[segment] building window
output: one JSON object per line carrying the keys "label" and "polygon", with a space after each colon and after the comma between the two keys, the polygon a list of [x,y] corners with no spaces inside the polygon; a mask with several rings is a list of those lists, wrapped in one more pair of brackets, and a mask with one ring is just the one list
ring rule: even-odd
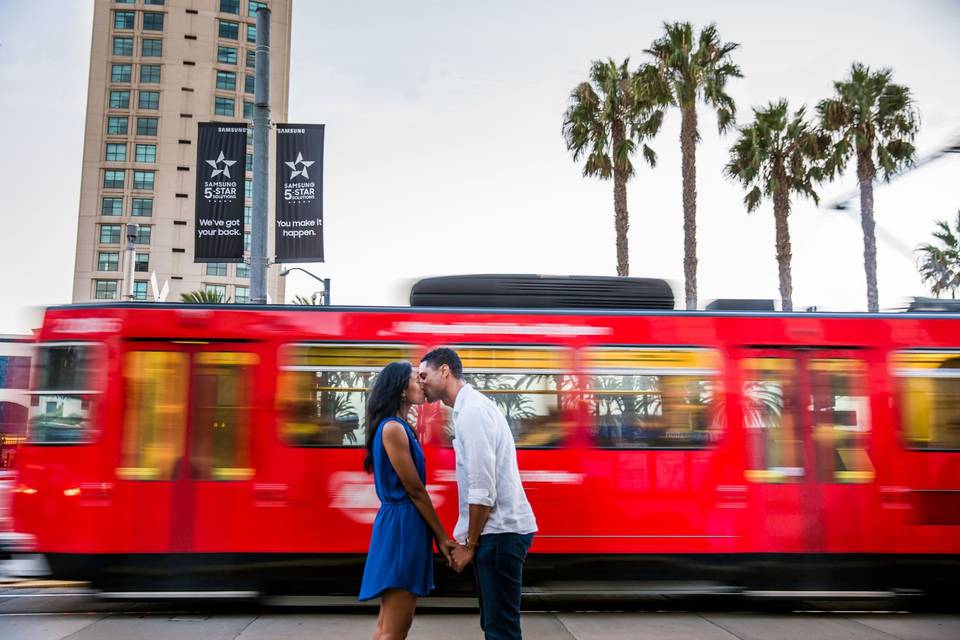
{"label": "building window", "polygon": [[124,185],[125,171],[121,170],[104,170],[103,187],[106,189],[123,189]]}
{"label": "building window", "polygon": [[216,73],[216,88],[220,90],[225,90],[234,91],[236,88],[236,74],[232,72],[218,70]]}
{"label": "building window", "polygon": [[246,262],[242,262],[236,264],[236,277],[241,278],[249,278],[249,266]]}
{"label": "building window", "polygon": [[236,65],[238,60],[237,55],[237,49],[233,47],[222,46],[218,46],[218,52],[217,59],[220,64]]}
{"label": "building window", "polygon": [[144,273],[149,272],[149,253],[135,253],[135,272],[142,272]]}
{"label": "building window", "polygon": [[149,225],[144,225],[140,224],[138,228],[137,238],[136,236],[135,244],[142,245],[149,245],[151,240],[151,233],[152,227]]}
{"label": "building window", "polygon": [[137,117],[137,136],[156,136],[157,134],[158,119],[154,117]]}
{"label": "building window", "polygon": [[101,224],[100,229],[99,242],[102,244],[119,244],[121,237],[121,225],[117,224]]}
{"label": "building window", "polygon": [[162,6],[165,4],[165,0],[144,0],[144,4],[147,5],[153,5]]}
{"label": "building window", "polygon": [[157,91],[139,91],[139,99],[138,106],[140,109],[151,110],[159,110],[159,103],[160,93]]}
{"label": "building window", "polygon": [[255,94],[255,76],[248,74],[245,75],[244,88],[244,92],[248,94]]}
{"label": "building window", "polygon": [[244,190],[245,198],[250,199],[252,198],[252,180],[246,178],[244,186]]}
{"label": "building window", "polygon": [[109,116],[107,124],[107,135],[127,135],[128,131],[128,118],[124,116]]}
{"label": "building window", "polygon": [[148,281],[135,281],[133,288],[133,298],[136,300],[147,300],[147,291]]}
{"label": "building window", "polygon": [[122,198],[112,197],[106,197],[102,198],[101,209],[101,216],[122,216]]}
{"label": "building window", "polygon": [[205,284],[205,291],[209,293],[213,294],[219,297],[219,302],[224,302],[226,299],[226,285]]}
{"label": "building window", "polygon": [[251,249],[251,233],[244,233],[244,252],[249,253]]}
{"label": "building window", "polygon": [[132,30],[134,26],[135,13],[131,11],[114,11],[114,29],[121,29]]}
{"label": "building window", "polygon": [[129,108],[130,94],[130,90],[111,90],[109,94],[109,109],[125,109]]}
{"label": "building window", "polygon": [[240,0],[220,0],[220,11],[224,13],[237,14],[238,16],[240,9]]}
{"label": "building window", "polygon": [[148,190],[152,191],[154,187],[154,179],[155,173],[152,171],[134,171],[133,186],[134,189],[143,190]]}
{"label": "building window", "polygon": [[[246,153],[246,169],[249,173],[253,171],[253,153]],[[251,107],[252,109],[252,104]]]}
{"label": "building window", "polygon": [[214,112],[216,115],[233,117],[235,113],[234,106],[234,99],[222,97],[217,95],[215,98],[215,108]]}
{"label": "building window", "polygon": [[98,262],[97,271],[114,272],[119,271],[119,253],[115,252],[98,252]]}
{"label": "building window", "polygon": [[[253,120],[253,111],[254,107],[253,103],[248,101],[243,101],[243,118],[247,120]],[[247,164],[251,171],[252,169],[252,162]]]}
{"label": "building window", "polygon": [[234,301],[237,303],[248,303],[250,298],[249,295],[249,287],[243,286],[235,286],[235,292]]}
{"label": "building window", "polygon": [[133,37],[125,37],[115,36],[113,39],[113,55],[118,56],[133,56]]}
{"label": "building window", "polygon": [[135,148],[135,162],[142,163],[152,163],[156,162],[156,145],[152,144],[137,144]]}
{"label": "building window", "polygon": [[206,275],[211,276],[227,276],[227,263],[207,263],[206,268]]}
{"label": "building window", "polygon": [[134,4],[134,0],[115,0],[116,4]]}
{"label": "building window", "polygon": [[148,217],[152,216],[153,210],[153,198],[133,198],[132,200],[131,215],[137,217]]}
{"label": "building window", "polygon": [[114,280],[95,280],[95,299],[100,300],[113,300],[117,299],[118,285],[118,281]]}
{"label": "building window", "polygon": [[244,213],[243,220],[245,227],[250,227],[252,219],[252,207],[248,206],[244,206]]}
{"label": "building window", "polygon": [[160,39],[152,39],[144,38],[142,42],[141,55],[144,57],[162,57],[162,49],[163,41]]}
{"label": "building window", "polygon": [[248,5],[248,15],[252,17],[256,17],[256,13],[259,8],[268,8],[267,2],[260,1],[254,0],[249,0]]}
{"label": "building window", "polygon": [[234,22],[219,20],[218,35],[222,38],[232,40],[239,40],[239,23]]}
{"label": "building window", "polygon": [[157,84],[161,82],[161,65],[141,65],[140,70],[140,83],[146,83]]}
{"label": "building window", "polygon": [[256,57],[255,50],[249,49],[251,50],[246,50],[245,57],[245,66],[249,69],[254,69],[255,65]]}
{"label": "building window", "polygon": [[247,42],[252,43],[256,43],[256,26],[253,24],[247,24],[246,27],[246,36]]}
{"label": "building window", "polygon": [[127,83],[131,82],[132,76],[132,64],[113,64],[111,67],[111,82],[118,83]]}
{"label": "building window", "polygon": [[121,162],[126,161],[126,144],[112,143],[106,143],[105,159],[106,161],[117,162]]}
{"label": "building window", "polygon": [[143,15],[143,30],[148,31],[163,31],[164,19],[164,13],[145,12]]}

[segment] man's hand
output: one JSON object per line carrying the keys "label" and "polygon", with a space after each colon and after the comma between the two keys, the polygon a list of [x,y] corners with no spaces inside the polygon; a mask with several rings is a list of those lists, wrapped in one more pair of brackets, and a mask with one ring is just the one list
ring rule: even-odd
{"label": "man's hand", "polygon": [[474,559],[475,549],[464,546],[457,543],[451,552],[451,567],[458,573],[462,572],[466,567]]}

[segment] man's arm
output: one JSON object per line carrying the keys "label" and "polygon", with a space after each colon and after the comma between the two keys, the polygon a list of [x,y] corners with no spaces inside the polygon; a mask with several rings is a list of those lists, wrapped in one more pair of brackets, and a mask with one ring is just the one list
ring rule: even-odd
{"label": "man's arm", "polygon": [[462,441],[461,450],[463,454],[468,483],[469,524],[466,540],[453,551],[453,567],[460,572],[473,558],[481,535],[497,497],[496,488],[496,459],[494,444],[491,440],[492,430],[484,422],[490,419],[482,410],[474,408],[461,416],[462,428],[458,430]]}

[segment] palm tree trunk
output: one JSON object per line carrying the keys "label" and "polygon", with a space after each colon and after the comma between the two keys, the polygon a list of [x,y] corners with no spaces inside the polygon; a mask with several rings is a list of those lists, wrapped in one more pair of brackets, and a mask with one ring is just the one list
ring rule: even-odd
{"label": "palm tree trunk", "polygon": [[[615,223],[617,259],[617,276],[629,276],[628,238],[629,222],[626,189],[627,175],[625,170],[617,165],[615,151],[612,160],[613,167]],[[612,134],[613,150],[617,149],[623,144],[625,137],[625,131],[623,122],[614,122],[612,128]]]}
{"label": "palm tree trunk", "polygon": [[773,199],[776,235],[776,257],[778,265],[780,292],[783,311],[793,311],[791,263],[792,255],[788,219],[790,207],[789,198],[786,188],[785,176],[780,179],[780,186],[775,191]]}
{"label": "palm tree trunk", "polygon": [[697,131],[697,115],[695,107],[684,107],[681,111],[682,117],[680,138],[682,155],[682,193],[684,220],[684,270],[686,309],[691,310],[697,309],[697,251],[696,228],[696,181],[695,150]]}
{"label": "palm tree trunk", "polygon": [[874,173],[870,166],[868,154],[860,153],[858,157],[857,171],[860,189],[860,199],[861,221],[864,240],[864,263],[867,285],[867,303],[869,312],[879,312],[876,257],[877,253],[875,231],[873,187]]}

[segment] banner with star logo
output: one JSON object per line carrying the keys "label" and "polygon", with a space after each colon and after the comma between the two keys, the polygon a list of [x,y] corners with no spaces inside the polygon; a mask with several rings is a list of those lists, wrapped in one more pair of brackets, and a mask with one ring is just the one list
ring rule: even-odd
{"label": "banner with star logo", "polygon": [[277,263],[324,262],[323,239],[323,201],[322,196],[324,125],[276,124],[276,210],[275,245]]}
{"label": "banner with star logo", "polygon": [[237,124],[208,122],[198,124],[198,135],[196,173],[194,262],[242,262],[244,249],[244,212],[247,126],[242,123]]}

